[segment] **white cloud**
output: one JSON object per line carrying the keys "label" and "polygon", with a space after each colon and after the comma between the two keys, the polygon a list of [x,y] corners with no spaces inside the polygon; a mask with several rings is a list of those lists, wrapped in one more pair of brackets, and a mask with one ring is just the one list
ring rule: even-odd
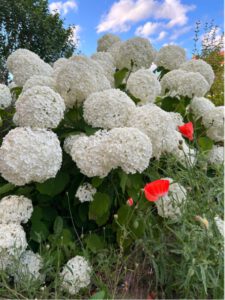
{"label": "white cloud", "polygon": [[52,14],[58,13],[64,15],[64,16],[70,12],[71,11],[77,11],[78,7],[76,2],[73,0],[69,0],[65,2],[59,1],[50,3],[49,5],[49,9]]}
{"label": "white cloud", "polygon": [[182,35],[188,32],[192,29],[192,26],[185,26],[185,27],[178,29],[174,30],[174,32],[170,35],[169,39],[171,40],[175,40]]}
{"label": "white cloud", "polygon": [[157,36],[157,41],[161,41],[169,34],[165,31],[161,31],[159,34],[158,38]]}
{"label": "white cloud", "polygon": [[201,36],[202,45],[205,47],[215,47],[219,46],[224,43],[224,36],[223,36],[221,28],[217,27],[214,26],[209,32],[202,35]]}
{"label": "white cloud", "polygon": [[152,22],[148,22],[146,23],[142,26],[140,26],[136,29],[135,34],[139,36],[145,37],[146,38],[156,33],[160,27],[162,27],[163,24],[162,23]]}
{"label": "white cloud", "polygon": [[72,34],[70,38],[72,41],[74,43],[78,46],[80,43],[80,34],[81,30],[82,30],[80,25],[75,25],[72,29]]}
{"label": "white cloud", "polygon": [[181,0],[164,0],[160,1],[150,0],[120,0],[112,5],[108,13],[102,17],[101,21],[96,28],[98,33],[107,31],[116,32],[125,32],[129,30],[133,24],[151,17],[156,20],[162,20],[164,19],[169,20],[168,27],[172,27],[176,25],[184,25],[188,22],[187,13],[196,7],[193,5],[185,5],[181,3]]}

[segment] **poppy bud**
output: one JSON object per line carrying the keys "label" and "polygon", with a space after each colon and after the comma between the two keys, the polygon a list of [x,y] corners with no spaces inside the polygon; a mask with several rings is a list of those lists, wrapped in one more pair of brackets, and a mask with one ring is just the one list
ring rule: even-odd
{"label": "poppy bud", "polygon": [[127,201],[127,205],[131,207],[132,205],[133,207],[134,202],[132,198],[129,198]]}

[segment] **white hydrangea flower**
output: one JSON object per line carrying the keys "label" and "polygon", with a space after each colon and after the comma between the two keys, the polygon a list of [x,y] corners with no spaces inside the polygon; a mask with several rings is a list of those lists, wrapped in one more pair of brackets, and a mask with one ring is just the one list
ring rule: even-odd
{"label": "white hydrangea flower", "polygon": [[136,128],[115,128],[110,131],[99,131],[95,133],[95,135],[87,137],[81,137],[75,141],[71,150],[71,154],[72,158],[80,169],[82,173],[89,177],[98,176],[102,178],[108,175],[111,170],[120,167],[127,173],[132,173],[141,172],[148,167],[152,152],[151,142],[148,137]]}
{"label": "white hydrangea flower", "polygon": [[161,197],[156,203],[155,201],[158,213],[161,217],[168,218],[170,218],[176,221],[178,217],[182,215],[182,209],[185,204],[186,200],[187,192],[185,188],[181,185],[180,184],[175,182],[170,178],[165,178],[163,179],[168,179],[170,182],[169,193],[165,196]]}
{"label": "white hydrangea flower", "polygon": [[21,94],[16,102],[16,112],[13,118],[14,123],[18,126],[24,127],[29,126],[35,128],[56,128],[64,117],[65,105],[64,101],[59,94],[55,92],[50,88],[46,86],[34,86]]}
{"label": "white hydrangea flower", "polygon": [[180,140],[176,138],[178,134],[182,140],[181,136],[176,130],[176,124],[169,113],[163,110],[157,106],[152,104],[148,104],[143,106],[137,107],[132,114],[131,114],[127,124],[128,127],[133,127],[137,128],[147,135],[150,139],[152,144],[153,154],[154,157],[159,158],[163,152],[172,152],[176,146],[177,148]]}
{"label": "white hydrangea flower", "polygon": [[53,72],[53,70],[51,66],[43,61],[37,54],[26,49],[18,49],[10,55],[7,60],[7,67],[10,73],[12,73],[14,82],[19,86],[23,86],[27,80],[31,77],[35,75],[40,75],[51,76]]}
{"label": "white hydrangea flower", "polygon": [[0,172],[5,179],[11,183],[20,186],[32,182],[43,182],[50,178],[55,177],[61,166],[62,160],[62,152],[59,141],[56,134],[50,131],[43,129],[38,129],[24,128],[20,127],[12,130],[4,137],[3,142],[0,148]]}
{"label": "white hydrangea flower", "polygon": [[113,34],[109,34],[111,33],[103,35],[99,40],[98,38],[97,45],[98,43],[97,50],[99,52],[105,52],[114,44],[120,41],[120,38],[117,36]]}
{"label": "white hydrangea flower", "polygon": [[56,91],[56,83],[54,79],[52,77],[40,75],[35,75],[31,77],[26,81],[26,82],[23,87],[22,93],[23,91],[23,93],[27,90],[34,87],[35,86],[46,86],[50,88],[55,91]]}
{"label": "white hydrangea flower", "polygon": [[186,96],[190,98],[193,98],[194,96],[201,97],[205,95],[210,88],[208,83],[205,79],[200,73],[188,72],[181,70],[177,69],[179,70],[175,70],[171,71],[164,75],[161,81],[162,92],[163,96],[165,94],[172,96]]}
{"label": "white hydrangea flower", "polygon": [[159,95],[161,91],[161,87],[160,83],[157,78],[158,77],[149,70],[141,69],[140,69],[129,76],[127,83],[127,88],[130,93],[135,97],[141,100],[139,104],[153,103],[158,95]]}
{"label": "white hydrangea flower", "polygon": [[108,141],[108,135],[109,135],[107,131],[97,131],[94,135],[90,136],[79,137],[73,144],[70,154],[73,160],[84,175],[91,177],[98,176],[102,178],[107,176],[110,171],[111,171],[112,167],[109,160],[107,147]]}
{"label": "white hydrangea flower", "polygon": [[130,115],[135,108],[134,102],[128,97],[126,93],[123,92],[118,89],[110,89],[99,92],[93,93],[85,100],[83,108],[83,117],[86,122],[94,127],[99,127],[103,128],[108,129],[116,127],[121,127],[125,126]]}
{"label": "white hydrangea flower", "polygon": [[224,239],[225,235],[225,226],[224,219],[223,221],[220,217],[216,216],[214,219],[215,222],[218,229],[218,230],[223,237]]}
{"label": "white hydrangea flower", "polygon": [[23,252],[20,257],[17,265],[13,264],[16,268],[11,268],[11,275],[13,275],[16,282],[20,282],[26,280],[41,280],[43,276],[41,275],[40,270],[43,266],[43,260],[41,256],[29,250]]}
{"label": "white hydrangea flower", "polygon": [[192,59],[182,64],[179,68],[186,71],[191,72],[197,72],[199,73],[205,78],[209,85],[209,89],[213,83],[215,77],[214,72],[212,68],[209,64],[204,61],[200,59]]}
{"label": "white hydrangea flower", "polygon": [[223,141],[224,141],[224,106],[218,106],[220,107],[216,107],[210,110],[205,112],[202,118],[202,122],[203,124],[207,130],[206,135],[207,133],[207,136],[216,142]]}
{"label": "white hydrangea flower", "polygon": [[71,58],[62,66],[57,74],[56,79],[58,92],[60,93],[64,100],[67,107],[71,108],[76,105],[80,105],[91,93],[104,90],[110,88],[110,83],[104,74],[103,70],[99,64],[90,58],[76,56]]}
{"label": "white hydrangea flower", "polygon": [[196,119],[200,118],[201,117],[208,111],[212,110],[215,106],[209,99],[202,97],[194,97],[191,102],[189,108],[191,112],[192,112]]}
{"label": "white hydrangea flower", "polygon": [[53,67],[54,70],[64,65],[64,63],[68,61],[68,59],[66,58],[60,58],[54,62]]}
{"label": "white hydrangea flower", "polygon": [[106,52],[97,52],[91,56],[91,58],[100,64],[104,71],[104,73],[106,77],[109,81],[111,85],[111,87],[114,87],[114,75],[115,71],[114,60],[111,54]]}
{"label": "white hydrangea flower", "polygon": [[126,67],[126,68],[131,69],[131,62],[132,60],[134,64],[133,68],[133,71],[143,68],[148,69],[151,65],[153,61],[155,55],[155,51],[150,43],[148,39],[143,38],[139,37],[137,37],[129,39],[121,44],[119,48],[119,52],[117,52],[116,59],[116,66],[118,69],[122,69]]}
{"label": "white hydrangea flower", "polygon": [[75,256],[74,258],[70,259],[67,263],[63,268],[62,273],[61,271],[60,275],[62,279],[61,285],[62,283],[62,288],[68,292],[72,295],[74,295],[78,293],[81,288],[87,287],[90,283],[91,271],[92,271],[88,261],[83,257],[81,256]]}
{"label": "white hydrangea flower", "polygon": [[5,86],[7,85],[1,84],[0,85],[0,109],[4,109],[10,106],[12,101],[12,98],[9,87]]}
{"label": "white hydrangea flower", "polygon": [[33,207],[32,202],[31,200],[21,195],[21,196],[14,195],[10,195],[5,197],[0,200],[0,223],[6,223],[4,224],[11,223],[16,223],[18,224],[23,223],[27,223],[31,216],[33,211]]}
{"label": "white hydrangea flower", "polygon": [[184,49],[176,45],[168,45],[163,47],[157,52],[155,60],[155,64],[159,67],[163,67],[167,70],[171,70],[178,69],[180,65],[184,63],[186,60],[186,54]]}
{"label": "white hydrangea flower", "polygon": [[152,145],[150,140],[146,134],[142,133],[139,129],[135,128],[129,128],[123,127],[125,128],[116,128],[112,129],[109,133],[110,145],[106,148],[110,151],[109,155],[112,166],[117,167],[121,167],[125,173],[129,174],[129,172],[133,174],[137,172],[141,173],[148,167],[150,159],[152,155]]}
{"label": "white hydrangea flower", "polygon": [[224,147],[220,146],[214,145],[212,149],[209,151],[208,156],[208,161],[210,164],[221,165],[223,164],[224,160]]}
{"label": "white hydrangea flower", "polygon": [[23,251],[24,252],[27,246],[26,236],[24,231],[21,225],[17,224],[0,224],[0,270],[5,270],[12,262],[13,264],[13,260],[19,258],[19,257]]}
{"label": "white hydrangea flower", "polygon": [[82,203],[85,202],[89,202],[93,201],[95,193],[97,192],[96,188],[95,188],[89,183],[82,183],[84,184],[80,185],[76,192],[75,197],[77,197]]}
{"label": "white hydrangea flower", "polygon": [[63,146],[64,151],[68,154],[70,155],[71,150],[73,145],[78,138],[82,136],[87,136],[83,133],[80,134],[72,135],[71,135],[65,138]]}
{"label": "white hydrangea flower", "polygon": [[107,53],[110,53],[112,55],[114,62],[115,65],[117,65],[116,63],[116,59],[117,59],[120,49],[121,45],[125,42],[120,41],[115,43],[110,47],[108,48]]}
{"label": "white hydrangea flower", "polygon": [[177,129],[177,127],[182,125],[184,124],[182,115],[180,113],[174,112],[169,112],[170,115],[176,127]]}
{"label": "white hydrangea flower", "polygon": [[19,86],[13,81],[9,83],[8,86],[10,90]]}

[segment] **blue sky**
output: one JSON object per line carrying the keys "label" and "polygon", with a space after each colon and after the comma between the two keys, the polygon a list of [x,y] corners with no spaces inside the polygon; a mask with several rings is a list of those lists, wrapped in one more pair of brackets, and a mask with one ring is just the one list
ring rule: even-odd
{"label": "blue sky", "polygon": [[77,30],[74,32],[75,38],[78,36],[80,40],[79,48],[83,54],[90,55],[96,51],[97,39],[106,33],[114,33],[119,36],[123,40],[136,36],[140,36],[148,38],[157,50],[165,44],[176,44],[181,46],[186,49],[190,58],[193,47],[193,39],[195,23],[199,19],[202,23],[209,22],[214,18],[215,24],[223,28],[223,0],[116,0],[49,0],[49,7],[53,14],[56,9],[60,13],[61,17],[65,19],[65,25],[76,25]]}

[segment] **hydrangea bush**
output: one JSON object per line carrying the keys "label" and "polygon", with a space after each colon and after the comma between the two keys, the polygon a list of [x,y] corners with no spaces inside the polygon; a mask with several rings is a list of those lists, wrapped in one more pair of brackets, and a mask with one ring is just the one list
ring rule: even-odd
{"label": "hydrangea bush", "polygon": [[[7,65],[16,86],[10,90],[7,86],[0,85],[0,101],[2,124],[0,155],[0,254],[0,267],[14,277],[16,282],[24,273],[28,273],[31,278],[40,280],[43,264],[41,250],[43,245],[49,245],[52,256],[56,255],[59,242],[65,250],[60,253],[62,270],[59,276],[63,290],[73,295],[89,285],[94,268],[81,254],[91,256],[113,246],[123,251],[129,251],[143,239],[152,239],[149,226],[154,219],[156,224],[163,224],[168,220],[177,227],[187,213],[190,199],[189,192],[193,187],[178,175],[185,171],[191,174],[197,169],[201,169],[215,180],[223,162],[223,133],[224,107],[216,107],[206,97],[214,78],[212,68],[204,61],[187,61],[185,50],[177,46],[165,46],[157,52],[146,38],[134,38],[124,41],[113,35],[107,34],[98,41],[98,52],[89,57],[75,56],[68,59],[58,59],[52,68],[35,54],[25,49],[18,49],[8,57]],[[146,192],[145,185],[160,179],[169,180],[169,191],[165,192],[160,191]],[[221,213],[221,199],[217,199],[220,205],[214,205],[214,215],[212,220],[217,226]],[[19,260],[20,275],[10,266],[12,259]],[[174,178],[168,172],[167,161],[175,161],[173,166]],[[153,74],[150,68],[153,62],[158,66]],[[198,217],[197,220],[205,224],[204,218]],[[156,273],[158,267],[153,264]]]}

